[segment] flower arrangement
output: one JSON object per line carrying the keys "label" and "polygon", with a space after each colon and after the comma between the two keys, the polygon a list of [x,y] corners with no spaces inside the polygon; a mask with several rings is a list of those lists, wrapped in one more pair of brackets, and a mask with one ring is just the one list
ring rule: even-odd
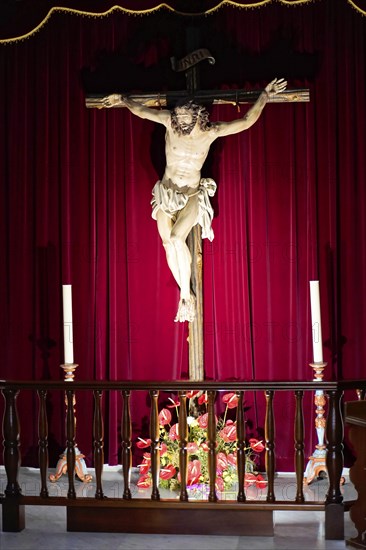
{"label": "flower arrangement", "polygon": [[[209,484],[207,432],[208,423],[207,400],[207,393],[192,391],[187,393],[188,399],[196,399],[199,407],[207,411],[196,417],[192,416],[187,416],[188,432],[188,440],[187,444],[188,460],[187,488]],[[236,461],[237,457],[237,443],[236,422],[227,418],[228,410],[236,408],[238,403],[238,398],[234,392],[223,395],[222,400],[226,407],[223,418],[216,419],[216,463],[217,467],[216,476],[216,489],[221,492],[230,489],[237,481]],[[166,489],[176,490],[180,488],[179,456],[180,455],[178,422],[173,423],[173,416],[170,409],[175,409],[177,419],[179,415],[180,401],[169,398],[171,404],[161,410],[159,414],[160,444],[160,457],[161,457],[159,486]],[[264,487],[267,483],[261,475],[255,473],[258,456],[264,449],[263,442],[251,437],[245,447],[246,461],[245,486],[254,484],[258,487]],[[140,488],[146,488],[151,486],[152,480],[150,471],[151,457],[149,452],[144,452],[142,462],[139,466],[140,477],[136,485]],[[136,446],[141,449],[149,448],[152,440],[139,437]]]}

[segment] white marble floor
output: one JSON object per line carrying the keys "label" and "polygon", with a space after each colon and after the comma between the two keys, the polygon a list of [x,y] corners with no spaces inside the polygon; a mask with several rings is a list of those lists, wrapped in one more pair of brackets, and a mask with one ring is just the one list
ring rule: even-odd
{"label": "white marble floor", "polygon": [[[0,533],[0,548],[5,550],[42,549],[60,550],[103,549],[159,550],[165,548],[172,550],[188,549],[193,550],[208,550],[225,549],[230,550],[257,549],[346,549],[346,541],[324,541],[324,512],[275,512],[275,537],[216,536],[168,535],[150,535],[103,533],[67,533],[66,528],[66,509],[61,507],[26,506],[26,529],[19,533]],[[23,494],[35,494],[38,489],[38,471],[22,467],[19,479]],[[306,498],[317,498],[326,492],[326,480],[318,480],[308,487]],[[293,478],[281,474],[276,480],[276,489],[288,492],[293,485]],[[120,479],[120,472],[114,471],[103,474],[107,490],[115,491],[116,479]],[[356,532],[349,517],[349,513],[345,513],[345,539],[355,536]],[[354,498],[355,491],[347,479],[343,490],[346,498]],[[85,491],[93,492],[93,486],[76,482],[79,492],[86,496]],[[4,469],[0,467],[0,492],[4,491],[6,479]],[[61,488],[67,485],[64,477],[57,487]]]}

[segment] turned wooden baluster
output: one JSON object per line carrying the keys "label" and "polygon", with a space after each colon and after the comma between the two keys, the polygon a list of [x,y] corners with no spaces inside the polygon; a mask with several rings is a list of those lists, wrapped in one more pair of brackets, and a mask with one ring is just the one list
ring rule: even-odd
{"label": "turned wooden baluster", "polygon": [[132,427],[130,407],[130,389],[122,391],[123,402],[122,423],[121,421],[122,429],[122,466],[124,482],[124,486],[123,499],[128,500],[132,498],[130,487],[130,475],[132,460],[132,440],[131,442]]}
{"label": "turned wooden baluster", "polygon": [[66,443],[67,447],[66,455],[67,461],[67,467],[68,479],[69,483],[67,497],[70,498],[76,498],[75,485],[74,486],[75,456],[75,413],[74,409],[75,399],[75,394],[73,390],[67,388],[66,393],[67,410],[66,417],[66,435],[67,439]]}
{"label": "turned wooden baluster", "polygon": [[150,391],[151,403],[150,428],[151,448],[151,461],[152,483],[152,487],[151,500],[160,500],[160,496],[158,486],[159,482],[160,464],[160,444],[159,437],[160,433],[159,431],[158,408],[158,403],[159,391],[157,390]]}
{"label": "turned wooden baluster", "polygon": [[187,455],[188,430],[187,417],[187,404],[186,391],[180,391],[179,394],[180,405],[179,410],[179,419],[178,423],[179,441],[180,452],[179,457],[179,467],[181,480],[180,501],[188,501],[188,494],[186,486],[187,478],[187,470],[188,466]]}
{"label": "turned wooden baluster", "polygon": [[95,498],[99,499],[103,499],[104,495],[102,487],[102,476],[104,460],[104,431],[102,411],[102,397],[103,393],[100,389],[93,392],[95,406],[94,410],[93,429],[94,451],[94,463],[96,479],[96,489]]}
{"label": "turned wooden baluster", "polygon": [[245,462],[246,458],[245,449],[245,427],[243,407],[243,399],[244,391],[237,391],[236,395],[238,398],[237,413],[236,417],[237,437],[237,460],[238,482],[238,493],[237,500],[240,502],[245,502],[246,498],[244,489],[245,471]]}
{"label": "turned wooden baluster", "polygon": [[208,500],[211,502],[215,502],[218,500],[215,487],[216,481],[216,429],[215,410],[214,408],[216,395],[216,391],[207,391],[208,399],[208,427],[207,431],[208,437],[207,444],[208,442],[208,468],[209,474],[210,488]]}
{"label": "turned wooden baluster", "polygon": [[47,390],[38,390],[39,406],[38,428],[39,442],[39,459],[41,483],[40,497],[48,497],[47,479],[48,461],[48,425],[46,409],[46,400]]}
{"label": "turned wooden baluster", "polygon": [[357,536],[346,541],[346,545],[361,549],[366,549],[366,404],[362,398],[357,401],[352,401],[345,403],[345,420],[349,427],[349,439],[354,450],[355,454],[355,461],[350,469],[350,480],[357,492],[357,498],[352,505],[350,509],[350,517],[357,531]]}
{"label": "turned wooden baluster", "polygon": [[325,536],[327,540],[344,539],[344,516],[343,497],[340,488],[340,484],[344,462],[343,455],[343,420],[341,412],[341,399],[344,392],[337,390],[327,391],[328,399],[328,412],[326,426],[327,452],[326,457],[326,465],[329,481],[329,488],[326,496],[325,521]]}
{"label": "turned wooden baluster", "polygon": [[19,390],[13,389],[4,389],[2,392],[5,399],[5,408],[3,420],[4,449],[3,454],[5,470],[7,475],[7,485],[5,491],[6,496],[17,496],[21,495],[21,489],[18,482],[18,478],[21,459],[19,450],[20,442],[20,435],[19,420],[16,403],[19,392]]}
{"label": "turned wooden baluster", "polygon": [[329,478],[329,487],[326,499],[326,503],[342,503],[343,497],[340,488],[340,482],[344,463],[343,458],[343,420],[341,412],[341,399],[343,392],[335,390],[328,392],[329,402],[326,429],[327,446],[326,465]]}
{"label": "turned wooden baluster", "polygon": [[266,502],[275,502],[274,484],[275,462],[275,453],[274,449],[275,445],[274,441],[275,435],[275,427],[273,407],[274,391],[265,390],[266,404],[265,429],[266,454],[265,455],[265,464],[268,481],[267,494]]}
{"label": "turned wooden baluster", "polygon": [[296,406],[295,411],[294,433],[295,439],[295,465],[297,488],[295,501],[302,504],[305,500],[303,491],[304,473],[304,429],[303,406],[303,391],[295,391]]}

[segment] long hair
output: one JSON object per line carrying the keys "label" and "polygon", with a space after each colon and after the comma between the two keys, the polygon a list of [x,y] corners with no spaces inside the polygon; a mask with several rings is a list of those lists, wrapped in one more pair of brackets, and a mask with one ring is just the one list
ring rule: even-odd
{"label": "long hair", "polygon": [[[201,131],[208,131],[211,126],[209,119],[209,114],[204,106],[193,103],[193,101],[187,102],[174,108],[171,112],[171,126],[174,132],[180,135],[189,135],[194,127],[198,120],[198,125]],[[179,122],[177,115],[185,111],[189,111],[192,115],[192,122],[186,128],[182,128]]]}

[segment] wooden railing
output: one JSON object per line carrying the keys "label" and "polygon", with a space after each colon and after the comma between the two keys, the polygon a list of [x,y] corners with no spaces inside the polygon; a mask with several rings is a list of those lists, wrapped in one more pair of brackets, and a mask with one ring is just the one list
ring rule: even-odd
{"label": "wooden railing", "polygon": [[[21,531],[24,527],[24,505],[63,506],[67,507],[67,529],[73,531],[103,531],[161,533],[177,533],[181,524],[185,533],[208,534],[273,535],[273,511],[278,510],[323,510],[325,514],[325,539],[344,539],[343,513],[351,503],[344,503],[340,486],[343,467],[343,433],[342,398],[345,390],[356,390],[359,398],[365,398],[366,380],[337,382],[266,382],[218,382],[214,381],[194,382],[179,381],[165,382],[120,381],[108,382],[34,382],[0,381],[0,388],[5,400],[3,424],[4,450],[4,464],[7,477],[5,492],[0,498],[3,510],[3,531]],[[324,501],[305,501],[303,484],[305,459],[303,397],[305,392],[313,392],[320,389],[325,393],[328,401],[327,410],[326,438],[327,444],[326,465],[328,477],[328,490]],[[208,461],[210,476],[208,499],[197,502],[189,500],[186,478],[188,462],[187,451],[187,410],[185,406],[187,391],[203,390],[208,392]],[[215,403],[217,391],[235,392],[238,398],[237,417],[237,450],[238,491],[236,500],[218,500],[215,486],[216,466],[215,440],[216,436]],[[264,393],[266,402],[265,429],[267,492],[265,500],[247,500],[244,480],[245,472],[245,423],[243,411],[243,399],[246,391]],[[160,462],[159,439],[158,400],[160,391],[178,393],[181,404],[179,417],[181,485],[179,499],[161,499],[158,485]],[[132,498],[130,483],[132,444],[130,397],[136,391],[149,392],[151,401],[150,415],[151,461],[152,482],[151,499]],[[277,500],[274,486],[276,467],[274,397],[277,392],[290,392],[295,398],[294,435],[294,458],[296,482],[296,494],[294,500]],[[23,495],[18,481],[20,464],[20,428],[17,407],[18,394],[25,390],[37,392],[39,401],[38,427],[39,439],[39,464],[41,485],[39,497]],[[75,450],[75,421],[74,400],[76,391],[92,391],[94,396],[93,438],[96,487],[95,498],[77,497],[74,484]],[[103,489],[103,438],[104,430],[102,408],[103,392],[120,391],[123,402],[121,423],[123,498],[106,498]],[[68,478],[67,496],[50,496],[48,486],[48,421],[46,411],[46,399],[48,390],[64,391],[67,403],[66,424],[66,451]]]}

